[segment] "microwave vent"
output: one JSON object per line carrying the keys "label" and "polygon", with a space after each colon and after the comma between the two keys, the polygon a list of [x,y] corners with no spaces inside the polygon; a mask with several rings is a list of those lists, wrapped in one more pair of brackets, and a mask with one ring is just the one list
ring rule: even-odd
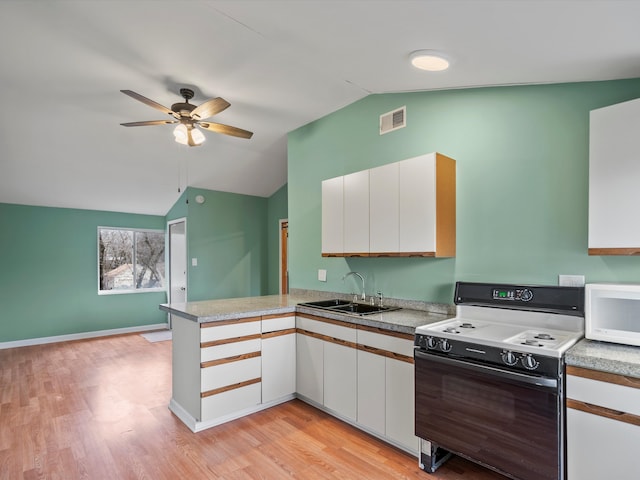
{"label": "microwave vent", "polygon": [[402,128],[406,126],[406,106],[404,106],[399,108],[381,115],[380,116],[380,135]]}

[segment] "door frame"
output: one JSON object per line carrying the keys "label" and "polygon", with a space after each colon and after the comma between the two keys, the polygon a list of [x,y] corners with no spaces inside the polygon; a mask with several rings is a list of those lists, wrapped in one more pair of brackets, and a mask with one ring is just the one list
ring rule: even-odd
{"label": "door frame", "polygon": [[[288,250],[288,219],[279,219],[279,258],[278,262],[279,280],[279,294],[288,294],[289,289]],[[286,242],[283,242],[283,233],[286,233]]]}
{"label": "door frame", "polygon": [[[187,220],[186,216],[181,218],[175,219],[167,222],[167,240],[166,244],[168,245],[167,252],[167,263],[168,267],[167,269],[168,273],[167,278],[167,298],[169,303],[171,303],[171,279],[172,275],[171,254],[171,226],[180,223],[184,223],[185,247],[185,266],[187,269],[186,275],[188,280],[188,258],[187,235]],[[187,291],[188,281],[185,282],[185,302],[187,297]],[[169,313],[168,315],[168,323],[170,329],[171,327],[171,318]]]}

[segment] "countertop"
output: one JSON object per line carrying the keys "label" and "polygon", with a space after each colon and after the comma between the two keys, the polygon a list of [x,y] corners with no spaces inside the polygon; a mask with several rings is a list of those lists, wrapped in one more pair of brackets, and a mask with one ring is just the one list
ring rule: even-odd
{"label": "countertop", "polygon": [[618,344],[587,339],[583,339],[567,351],[565,357],[565,361],[567,365],[579,367],[636,378],[640,378],[640,347],[634,346],[629,346]]}
{"label": "countertop", "polygon": [[447,319],[453,316],[445,313],[404,308],[392,311],[363,316],[333,312],[304,306],[297,306],[301,303],[326,298],[307,294],[290,294],[286,295],[275,295],[181,303],[162,304],[159,309],[198,323],[203,323],[265,315],[295,312],[306,313],[341,321],[409,334],[414,334],[416,327]]}

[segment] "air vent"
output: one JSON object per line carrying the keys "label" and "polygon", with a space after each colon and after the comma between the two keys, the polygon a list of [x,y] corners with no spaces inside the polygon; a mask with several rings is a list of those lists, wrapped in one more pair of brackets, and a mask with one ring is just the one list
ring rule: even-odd
{"label": "air vent", "polygon": [[380,135],[402,128],[406,126],[406,106],[404,106],[399,108],[381,115],[380,116]]}

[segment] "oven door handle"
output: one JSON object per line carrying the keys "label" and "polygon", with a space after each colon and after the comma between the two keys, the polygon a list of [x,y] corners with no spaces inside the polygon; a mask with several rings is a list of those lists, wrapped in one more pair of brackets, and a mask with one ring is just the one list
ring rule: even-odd
{"label": "oven door handle", "polygon": [[538,387],[553,388],[558,388],[558,380],[554,378],[534,376],[519,372],[505,370],[490,366],[473,363],[436,355],[423,353],[419,350],[414,351],[416,359],[424,359],[473,371],[481,372],[486,374],[505,379]]}

